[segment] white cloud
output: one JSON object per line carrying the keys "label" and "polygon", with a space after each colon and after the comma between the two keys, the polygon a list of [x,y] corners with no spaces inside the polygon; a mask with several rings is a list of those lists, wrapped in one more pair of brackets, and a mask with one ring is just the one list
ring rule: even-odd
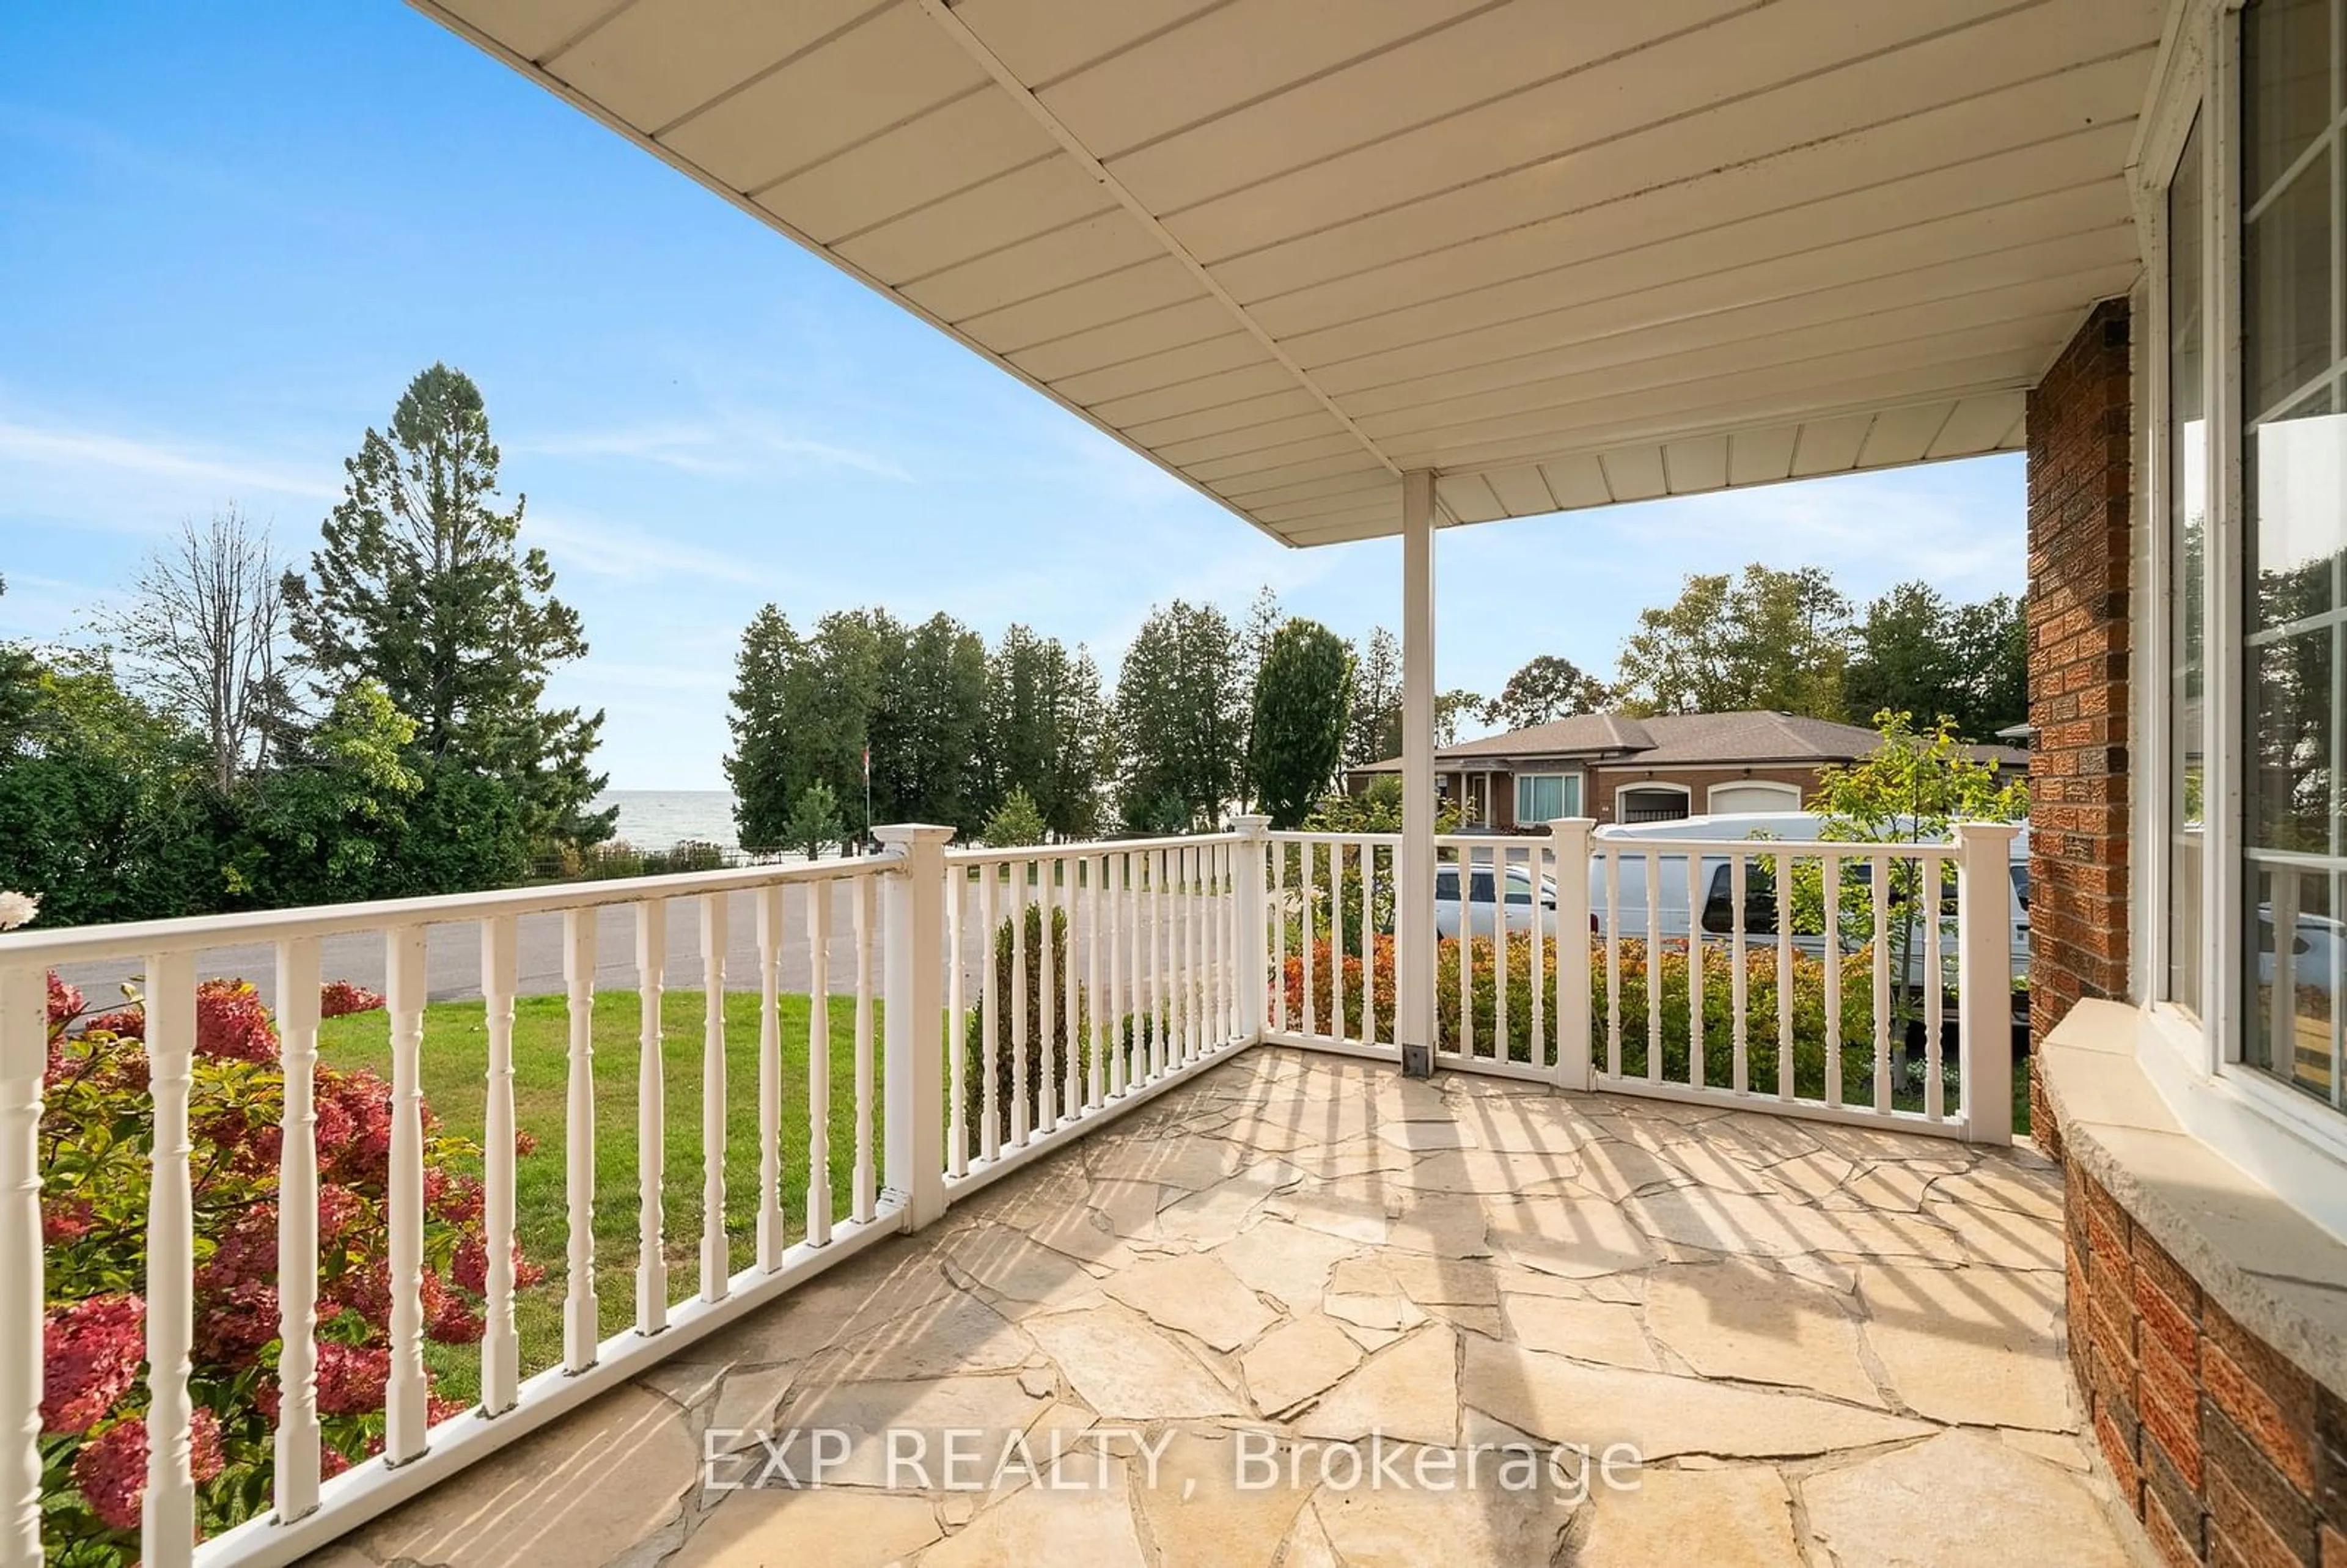
{"label": "white cloud", "polygon": [[539,455],[648,462],[703,477],[734,478],[814,469],[847,469],[894,481],[911,482],[913,477],[898,464],[875,453],[806,437],[780,427],[765,417],[720,414],[700,423],[656,423],[527,438],[507,444],[507,450]]}
{"label": "white cloud", "polygon": [[530,507],[522,524],[524,543],[543,546],[559,566],[572,568],[593,576],[640,582],[684,577],[766,588],[774,582],[774,572],[749,559],[682,543],[675,538],[632,526],[589,519],[576,514]]}
{"label": "white cloud", "polygon": [[[73,473],[102,491],[108,482],[128,474],[178,487],[200,487],[204,496],[218,498],[257,495],[331,500],[340,495],[328,472],[292,467],[248,456],[100,430],[31,425],[0,417],[0,466]],[[164,526],[172,519],[159,517],[154,526]]]}

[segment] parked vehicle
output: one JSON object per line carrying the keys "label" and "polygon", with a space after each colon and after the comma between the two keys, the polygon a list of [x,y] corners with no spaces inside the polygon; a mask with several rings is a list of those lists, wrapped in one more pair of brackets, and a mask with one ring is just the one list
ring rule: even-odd
{"label": "parked vehicle", "polygon": [[[1702,909],[1691,919],[1685,853],[1662,853],[1655,857],[1660,887],[1651,925],[1645,857],[1624,854],[1618,869],[1614,915],[1624,938],[1645,938],[1652,931],[1666,941],[1686,941],[1699,927],[1705,940],[1727,939],[1734,930],[1733,876],[1728,854],[1701,856]],[[1641,841],[1685,841],[1815,843],[1823,835],[1819,814],[1803,812],[1699,816],[1656,824],[1608,825],[1595,830],[1594,838],[1602,844],[1634,846]],[[2014,973],[2025,974],[2029,959],[2029,834],[2025,826],[2014,837],[2009,851],[2007,921]],[[1756,873],[1760,863],[1747,858],[1744,929],[1748,939],[1774,941],[1778,932],[1775,894],[1765,877]],[[1603,936],[1608,926],[1604,861],[1592,860],[1590,890],[1593,930]],[[1853,859],[1842,866],[1843,885],[1866,886],[1871,865]],[[1795,947],[1814,956],[1824,952],[1823,934],[1804,932],[1794,937]],[[1906,984],[1921,984],[1922,941],[1911,943]],[[1950,952],[1953,949],[1952,921],[1945,930]]]}
{"label": "parked vehicle", "polygon": [[1491,937],[1498,928],[1500,886],[1493,859],[1504,860],[1506,917],[1510,932],[1531,931],[1537,907],[1538,929],[1545,936],[1556,935],[1555,886],[1553,876],[1541,876],[1536,897],[1530,866],[1531,846],[1538,841],[1521,840],[1516,849],[1522,860],[1509,858],[1509,841],[1496,838],[1489,851],[1480,845],[1469,854],[1467,897],[1462,907],[1460,889],[1460,866],[1455,861],[1438,866],[1436,880],[1435,919],[1438,938],[1456,938],[1464,925],[1475,937]]}

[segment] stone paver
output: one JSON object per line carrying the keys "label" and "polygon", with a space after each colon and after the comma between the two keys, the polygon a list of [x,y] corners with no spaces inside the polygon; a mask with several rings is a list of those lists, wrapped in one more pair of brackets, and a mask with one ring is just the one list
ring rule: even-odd
{"label": "stone paver", "polygon": [[[933,1568],[1061,1562],[1164,1568],[1692,1563],[1765,1568],[2005,1563],[2016,1542],[2060,1542],[2065,1563],[2130,1562],[2077,1419],[2061,1347],[2060,1181],[2034,1153],[1460,1075],[1409,1082],[1381,1065],[1258,1048],[956,1205],[938,1227],[876,1246],[353,1533],[313,1561],[335,1568],[544,1563],[716,1568],[906,1563]],[[806,1481],[815,1428],[849,1434],[818,1487],[793,1487],[763,1460],[780,1450]]]}

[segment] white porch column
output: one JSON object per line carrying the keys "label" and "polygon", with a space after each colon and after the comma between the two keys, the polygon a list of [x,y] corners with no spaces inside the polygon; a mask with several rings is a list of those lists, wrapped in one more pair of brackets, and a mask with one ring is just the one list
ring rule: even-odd
{"label": "white porch column", "polygon": [[1430,470],[1412,470],[1402,477],[1403,599],[1403,752],[1404,815],[1396,912],[1398,1040],[1408,1057],[1409,1047],[1433,1048],[1435,1033],[1434,788],[1434,474]]}
{"label": "white porch column", "polygon": [[884,1093],[886,1097],[883,1175],[887,1190],[904,1202],[904,1228],[921,1229],[945,1214],[945,1055],[940,1047],[944,1005],[943,923],[948,871],[943,856],[955,830],[946,825],[895,825],[876,828],[875,838],[903,860],[902,871],[884,880]]}

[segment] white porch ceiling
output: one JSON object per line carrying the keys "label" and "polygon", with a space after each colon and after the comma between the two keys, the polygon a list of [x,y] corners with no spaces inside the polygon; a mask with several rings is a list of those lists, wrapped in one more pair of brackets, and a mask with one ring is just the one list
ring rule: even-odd
{"label": "white porch ceiling", "polygon": [[414,0],[424,10],[1286,542],[1306,546],[1398,532],[1400,470],[1432,466],[1449,518],[1470,522],[2011,449],[2023,445],[2024,396],[2095,302],[2129,288],[2138,259],[2124,173],[2159,43],[2163,0]]}

